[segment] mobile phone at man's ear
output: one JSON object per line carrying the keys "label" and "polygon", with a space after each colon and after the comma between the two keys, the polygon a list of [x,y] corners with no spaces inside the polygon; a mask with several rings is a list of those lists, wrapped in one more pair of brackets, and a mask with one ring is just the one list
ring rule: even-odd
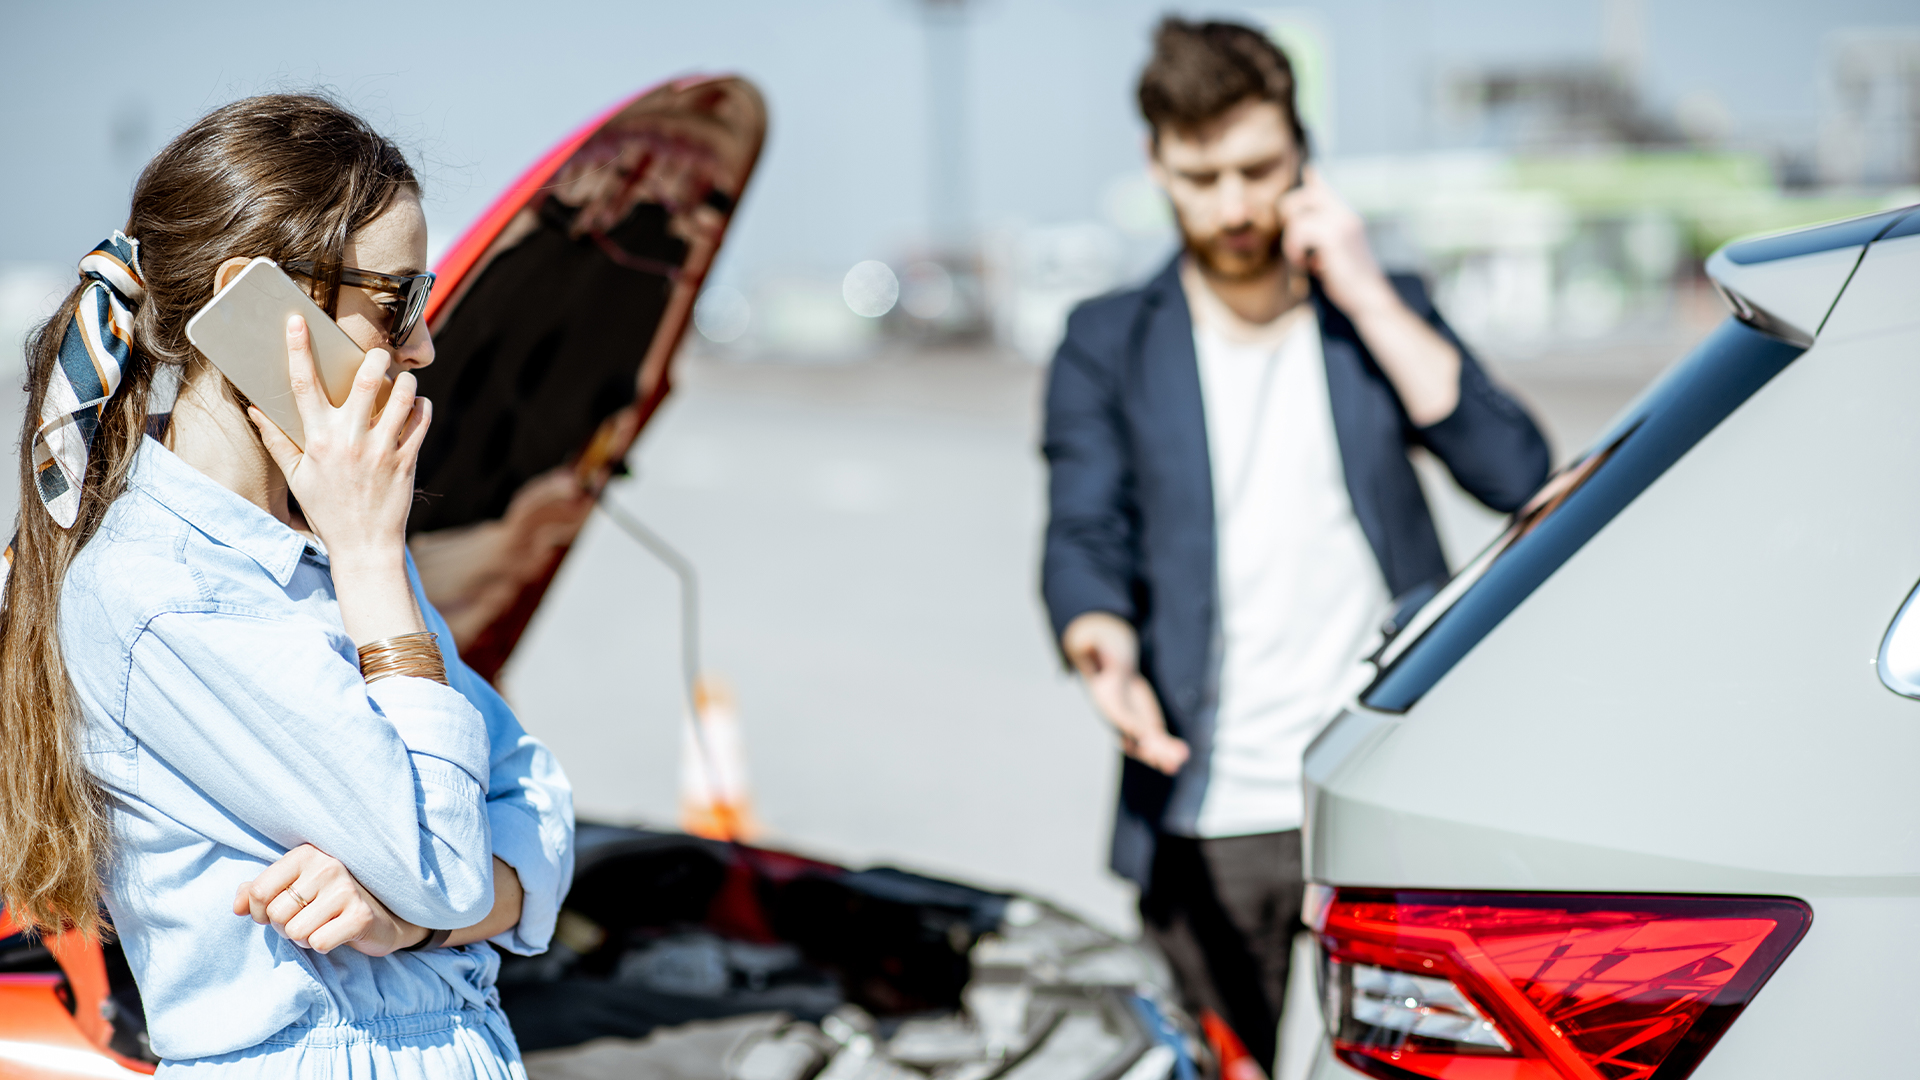
{"label": "mobile phone at man's ear", "polygon": [[305,449],[304,430],[291,389],[286,333],[289,316],[300,315],[306,323],[320,380],[330,402],[337,407],[344,404],[365,354],[338,324],[315,304],[305,290],[272,261],[263,257],[252,260],[189,321],[185,330],[191,343],[297,445]]}

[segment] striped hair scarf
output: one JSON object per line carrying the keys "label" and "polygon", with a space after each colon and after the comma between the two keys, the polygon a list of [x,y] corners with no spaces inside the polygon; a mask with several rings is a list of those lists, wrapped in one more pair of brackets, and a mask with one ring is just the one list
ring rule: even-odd
{"label": "striped hair scarf", "polygon": [[138,243],[117,230],[82,259],[78,268],[85,285],[61,342],[58,360],[50,374],[33,445],[33,461],[39,495],[48,512],[62,528],[71,528],[76,521],[93,441],[102,419],[105,405],[118,389],[131,354],[133,313],[146,294],[138,263]]}

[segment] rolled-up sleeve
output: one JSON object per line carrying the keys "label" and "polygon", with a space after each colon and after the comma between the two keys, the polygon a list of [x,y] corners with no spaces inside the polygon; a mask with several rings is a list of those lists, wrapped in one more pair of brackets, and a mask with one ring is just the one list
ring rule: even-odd
{"label": "rolled-up sleeve", "polygon": [[514,927],[490,939],[502,948],[521,955],[538,954],[547,948],[572,878],[575,824],[570,783],[550,749],[523,729],[510,707],[494,688],[459,659],[449,644],[454,640],[446,623],[425,596],[416,573],[415,588],[428,628],[440,635],[451,685],[477,709],[484,722],[490,748],[486,813],[492,835],[492,853],[514,869],[524,890],[520,918]]}
{"label": "rolled-up sleeve", "polygon": [[455,928],[479,922],[493,904],[487,795],[492,757],[486,721],[466,696],[437,682],[403,676],[365,684],[344,637],[308,622],[217,605],[211,610],[167,611],[148,618],[131,647],[125,728],[166,765],[278,853],[309,843],[342,862],[365,887],[398,915],[421,926]]}
{"label": "rolled-up sleeve", "polygon": [[[496,752],[506,750],[494,763],[492,776],[496,791],[488,797],[487,812],[493,835],[493,853],[515,869],[524,891],[519,923],[491,940],[509,951],[528,956],[543,952],[548,946],[572,877],[574,825],[571,788],[554,755],[535,738],[519,731],[518,736],[496,742]],[[502,702],[501,715],[518,729]]]}
{"label": "rolled-up sleeve", "polygon": [[493,853],[516,870],[524,894],[519,923],[491,940],[506,950],[526,956],[541,953],[548,947],[561,904],[570,886],[573,867],[574,822],[571,786],[550,749],[522,729],[513,713],[492,687],[456,659],[448,675],[485,717],[493,748],[486,811],[492,834]]}

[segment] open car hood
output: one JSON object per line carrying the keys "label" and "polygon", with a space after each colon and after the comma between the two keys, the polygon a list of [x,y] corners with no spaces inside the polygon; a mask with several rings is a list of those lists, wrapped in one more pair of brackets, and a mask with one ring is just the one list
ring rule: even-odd
{"label": "open car hood", "polygon": [[596,500],[669,390],[671,360],[763,142],[767,116],[763,98],[740,78],[694,76],[647,89],[575,132],[520,177],[439,262],[437,287],[426,316],[435,340],[436,361],[419,373],[420,391],[434,402],[435,418],[421,453],[417,480],[423,493],[410,518],[411,545],[427,594],[448,621],[463,659],[485,678],[494,679],[517,643]]}

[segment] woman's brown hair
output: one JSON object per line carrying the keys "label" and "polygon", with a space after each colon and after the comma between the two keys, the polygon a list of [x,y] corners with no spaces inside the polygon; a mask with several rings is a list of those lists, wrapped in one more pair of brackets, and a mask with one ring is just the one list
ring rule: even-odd
{"label": "woman's brown hair", "polygon": [[332,314],[347,239],[382,214],[402,189],[418,191],[414,173],[396,146],[338,103],[315,95],[268,95],[241,100],[209,113],[172,141],[141,171],[123,232],[137,241],[146,294],[133,319],[131,359],[95,435],[75,525],[63,530],[42,507],[33,470],[33,442],[48,381],[81,291],[79,283],[28,342],[27,408],[20,438],[19,518],[11,569],[0,604],[0,895],[16,924],[52,931],[71,927],[97,934],[100,876],[112,852],[104,796],[82,760],[83,724],[60,649],[59,612],[64,573],[120,494],[148,426],[149,402],[159,373],[204,363],[185,336],[186,321],[212,297],[219,265],[233,257],[312,260],[325,270],[315,298]]}

